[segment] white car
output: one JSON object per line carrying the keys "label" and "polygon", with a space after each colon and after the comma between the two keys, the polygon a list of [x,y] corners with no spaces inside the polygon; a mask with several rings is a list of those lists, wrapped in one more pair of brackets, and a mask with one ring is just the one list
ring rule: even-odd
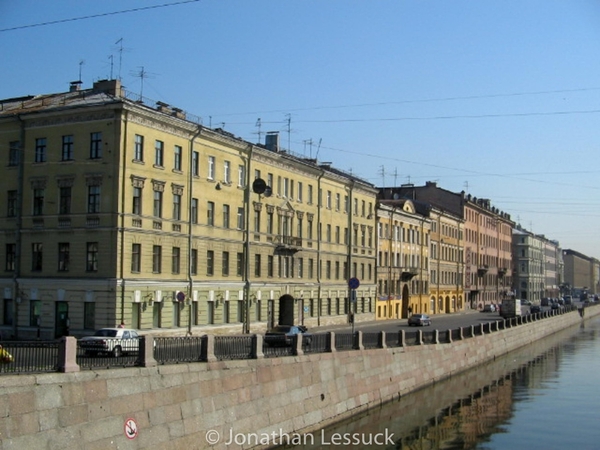
{"label": "white car", "polygon": [[79,340],[79,347],[84,350],[86,355],[93,356],[103,353],[110,354],[116,358],[124,354],[137,354],[139,350],[140,337],[136,330],[124,328],[103,328],[98,330],[91,336],[84,337]]}

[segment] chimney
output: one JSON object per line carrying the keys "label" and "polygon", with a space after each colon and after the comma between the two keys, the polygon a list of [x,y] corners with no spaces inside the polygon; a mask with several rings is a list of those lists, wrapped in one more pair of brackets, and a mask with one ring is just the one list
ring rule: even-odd
{"label": "chimney", "polygon": [[279,150],[279,133],[277,132],[267,132],[266,134],[265,143],[265,147],[269,150],[276,152],[280,151]]}
{"label": "chimney", "polygon": [[93,86],[93,90],[97,92],[103,92],[107,94],[119,97],[123,97],[122,87],[120,80],[100,80],[95,82]]}
{"label": "chimney", "polygon": [[79,81],[74,81],[70,82],[70,85],[69,92],[75,92],[80,91],[81,87],[82,81],[78,80]]}

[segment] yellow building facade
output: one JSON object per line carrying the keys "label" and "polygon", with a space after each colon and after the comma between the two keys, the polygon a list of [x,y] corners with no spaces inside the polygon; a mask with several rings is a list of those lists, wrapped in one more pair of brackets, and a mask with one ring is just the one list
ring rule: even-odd
{"label": "yellow building facade", "polygon": [[429,294],[430,285],[429,281],[430,261],[429,254],[431,221],[422,211],[418,211],[414,203],[406,198],[401,200],[380,200],[377,210],[378,228],[378,256],[376,319],[394,319],[407,318],[411,312],[418,313],[430,313]]}
{"label": "yellow building facade", "polygon": [[[67,334],[82,335],[100,327],[113,326],[123,321],[126,326],[157,333],[256,332],[279,323],[313,325],[346,322],[353,311],[358,321],[374,318],[376,262],[376,190],[373,185],[332,167],[279,148],[277,136],[272,134],[267,145],[249,143],[219,129],[210,129],[187,117],[183,111],[165,104],[130,101],[117,80],[99,81],[91,89],[41,96],[4,100],[0,112],[0,143],[8,156],[0,186],[7,205],[0,217],[4,271],[0,280],[3,296],[0,325],[3,335],[55,337]],[[348,278],[360,279],[360,287],[349,290]]]}

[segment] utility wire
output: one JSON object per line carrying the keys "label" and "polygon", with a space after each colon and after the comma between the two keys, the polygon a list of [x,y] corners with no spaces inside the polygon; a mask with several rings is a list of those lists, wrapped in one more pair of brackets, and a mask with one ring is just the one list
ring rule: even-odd
{"label": "utility wire", "polygon": [[175,6],[188,3],[194,3],[202,0],[183,0],[177,2],[136,8],[127,10],[124,10],[98,14],[58,20],[39,23],[19,26],[10,28],[0,29],[0,32],[5,32],[51,25],[94,18],[110,16],[141,11],[166,7]]}

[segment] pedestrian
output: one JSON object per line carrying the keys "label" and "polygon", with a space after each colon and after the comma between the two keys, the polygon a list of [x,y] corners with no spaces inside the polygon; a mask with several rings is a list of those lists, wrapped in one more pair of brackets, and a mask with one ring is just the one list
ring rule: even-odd
{"label": "pedestrian", "polygon": [[118,328],[125,328],[125,324],[124,321],[120,321],[122,322],[118,325]]}
{"label": "pedestrian", "polygon": [[412,311],[413,311],[411,306],[409,306],[408,309],[409,316],[412,315]]}
{"label": "pedestrian", "polygon": [[0,345],[0,363],[9,363],[13,361],[13,358],[11,354]]}

